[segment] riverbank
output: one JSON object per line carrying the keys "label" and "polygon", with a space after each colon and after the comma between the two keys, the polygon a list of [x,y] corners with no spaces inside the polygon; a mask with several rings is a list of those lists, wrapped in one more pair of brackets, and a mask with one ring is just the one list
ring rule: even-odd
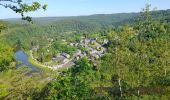
{"label": "riverbank", "polygon": [[[66,70],[70,67],[72,67],[67,65],[68,64],[71,62],[73,62],[71,61],[75,58],[73,57],[65,62],[65,63],[58,65],[49,66],[47,65],[42,64],[35,59],[31,50],[28,52],[29,58],[32,60],[30,61],[36,64],[36,65],[49,69],[57,71],[55,70],[57,70],[61,71]],[[70,64],[73,65],[75,64]]]}
{"label": "riverbank", "polygon": [[31,52],[29,51],[25,51],[25,52],[28,56],[28,62],[42,70],[43,72],[49,76],[54,76],[58,75],[59,71],[56,71],[51,69],[44,65],[38,63],[34,61],[33,57],[31,56]]}

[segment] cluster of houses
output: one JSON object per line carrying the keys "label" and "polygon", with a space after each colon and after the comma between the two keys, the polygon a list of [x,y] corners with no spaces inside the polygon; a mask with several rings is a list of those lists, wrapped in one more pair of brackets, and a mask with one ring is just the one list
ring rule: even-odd
{"label": "cluster of houses", "polygon": [[103,56],[106,51],[107,50],[103,47],[102,46],[102,45],[97,42],[97,39],[83,39],[85,40],[81,42],[82,47],[85,47],[87,50],[87,54],[88,54],[90,59],[93,60],[97,59]]}
{"label": "cluster of houses", "polygon": [[[86,38],[83,37],[79,42],[72,43],[68,43],[69,45],[77,47],[78,49],[71,55],[68,54],[63,52],[63,53],[56,54],[51,60],[52,60],[53,64],[51,63],[50,65],[49,63],[47,64],[45,63],[46,66],[50,66],[51,64],[51,67],[49,68],[58,69],[60,67],[70,67],[74,65],[76,61],[86,56],[92,61],[95,62],[97,58],[98,59],[101,58],[106,52],[106,48],[103,47],[103,45],[108,43],[109,42],[105,39],[104,39],[102,44],[101,44],[97,42],[97,38],[90,39]],[[36,50],[40,47],[35,47],[34,46],[33,51],[38,51]],[[81,50],[81,48],[83,48],[86,50]]]}
{"label": "cluster of houses", "polygon": [[[92,39],[82,38],[80,42],[72,43],[68,43],[72,46],[85,48],[87,50],[83,51],[82,51],[79,49],[78,48],[72,56],[66,53],[60,53],[58,54],[54,57],[52,59],[53,62],[58,62],[56,63],[64,66],[62,67],[69,67],[73,65],[74,65],[75,62],[80,59],[86,56],[91,60],[94,61],[97,59],[98,59],[103,56],[106,51],[106,50],[107,49],[102,46],[103,44],[102,45],[97,42],[97,39]],[[107,43],[106,39],[105,41],[104,39],[104,43]]]}

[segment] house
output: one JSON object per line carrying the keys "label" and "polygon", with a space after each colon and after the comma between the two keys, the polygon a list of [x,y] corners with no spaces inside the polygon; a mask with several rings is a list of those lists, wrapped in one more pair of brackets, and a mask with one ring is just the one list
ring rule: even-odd
{"label": "house", "polygon": [[89,54],[93,54],[97,52],[98,51],[92,48],[89,48]]}
{"label": "house", "polygon": [[80,54],[79,57],[82,58],[85,56],[82,54]]}
{"label": "house", "polygon": [[80,40],[80,43],[83,43],[83,40]]}
{"label": "house", "polygon": [[78,60],[80,59],[80,56],[76,56],[75,59]]}
{"label": "house", "polygon": [[66,53],[62,53],[61,56],[63,56],[67,58],[70,58],[70,55]]}
{"label": "house", "polygon": [[95,44],[96,42],[97,41],[93,39],[89,42],[92,44]]}
{"label": "house", "polygon": [[96,54],[100,57],[102,57],[104,54],[100,52],[99,52]]}
{"label": "house", "polygon": [[51,59],[56,62],[63,63],[67,62],[68,60],[66,57],[62,56],[58,56],[54,58]]}
{"label": "house", "polygon": [[70,43],[70,46],[74,46],[74,43]]}
{"label": "house", "polygon": [[97,46],[96,48],[99,52],[101,50],[101,46]]}
{"label": "house", "polygon": [[78,60],[84,57],[84,55],[82,54],[78,55],[74,58],[77,60]]}
{"label": "house", "polygon": [[73,44],[76,46],[78,46],[78,43]]}
{"label": "house", "polygon": [[33,46],[32,51],[37,51],[39,48],[39,46]]}
{"label": "house", "polygon": [[75,53],[74,55],[76,56],[81,54],[81,50],[78,49]]}
{"label": "house", "polygon": [[84,39],[84,44],[89,44],[91,40],[89,39]]}
{"label": "house", "polygon": [[108,39],[104,39],[103,42],[103,44],[107,44],[109,42]]}
{"label": "house", "polygon": [[91,56],[95,59],[99,59],[100,57],[97,53],[93,53]]}

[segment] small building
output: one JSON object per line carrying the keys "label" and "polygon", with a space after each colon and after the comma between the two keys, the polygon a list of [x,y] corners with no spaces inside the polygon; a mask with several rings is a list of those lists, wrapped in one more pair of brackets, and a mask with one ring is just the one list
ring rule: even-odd
{"label": "small building", "polygon": [[95,53],[91,55],[94,59],[99,59],[101,57],[96,53]]}
{"label": "small building", "polygon": [[80,43],[83,43],[83,40],[80,40]]}
{"label": "small building", "polygon": [[66,53],[62,53],[61,56],[63,56],[67,58],[70,58],[70,55]]}
{"label": "small building", "polygon": [[80,56],[76,56],[75,59],[75,60],[79,60],[80,58]]}
{"label": "small building", "polygon": [[39,47],[40,46],[33,46],[32,51],[38,51]]}
{"label": "small building", "polygon": [[97,46],[96,48],[99,52],[101,50],[101,46]]}
{"label": "small building", "polygon": [[76,56],[76,60],[78,60],[84,57],[84,56],[85,55],[81,54]]}
{"label": "small building", "polygon": [[80,55],[81,54],[81,50],[78,49],[75,53],[74,55],[77,56],[75,55]]}
{"label": "small building", "polygon": [[78,46],[78,43],[73,44],[76,46]]}
{"label": "small building", "polygon": [[97,52],[97,50],[90,48],[89,51],[90,54],[93,54]]}
{"label": "small building", "polygon": [[91,40],[89,39],[84,39],[84,44],[89,44]]}
{"label": "small building", "polygon": [[100,52],[99,52],[96,54],[100,57],[104,56],[102,55],[105,55]]}
{"label": "small building", "polygon": [[91,40],[90,42],[91,44],[95,44],[96,42],[96,40]]}
{"label": "small building", "polygon": [[74,43],[70,43],[70,46],[74,46]]}
{"label": "small building", "polygon": [[57,56],[59,57],[52,58],[52,62],[53,61],[60,63],[64,63],[69,60],[65,57],[63,56]]}
{"label": "small building", "polygon": [[108,39],[104,39],[103,42],[103,44],[107,44],[109,42]]}

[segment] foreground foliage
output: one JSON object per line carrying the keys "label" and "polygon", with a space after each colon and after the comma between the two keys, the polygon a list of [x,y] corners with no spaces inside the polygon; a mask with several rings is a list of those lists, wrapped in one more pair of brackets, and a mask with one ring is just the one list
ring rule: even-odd
{"label": "foreground foliage", "polygon": [[43,91],[43,87],[45,87],[49,80],[41,78],[44,77],[37,73],[35,73],[31,75],[29,75],[30,71],[31,70],[26,67],[22,67],[16,70],[11,70],[5,71],[0,73],[0,99],[15,99],[19,100],[28,99],[34,100],[41,97],[41,91]]}

